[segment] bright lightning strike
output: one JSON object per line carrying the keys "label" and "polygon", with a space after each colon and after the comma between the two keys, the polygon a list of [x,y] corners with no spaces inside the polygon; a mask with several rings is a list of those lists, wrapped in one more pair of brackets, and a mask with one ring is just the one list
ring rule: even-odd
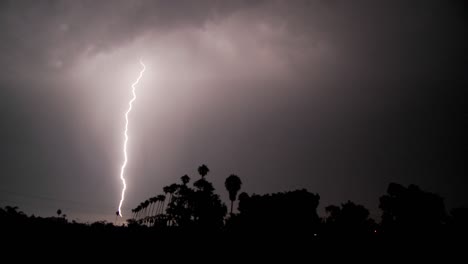
{"label": "bright lightning strike", "polygon": [[129,120],[128,116],[132,109],[132,105],[133,103],[136,99],[136,86],[139,82],[142,77],[144,72],[146,68],[143,62],[140,59],[140,63],[142,67],[142,68],[137,79],[132,85],[132,92],[133,96],[131,100],[129,102],[129,107],[125,114],[125,119],[126,121],[124,133],[124,142],[123,147],[124,161],[121,167],[120,176],[121,181],[122,179],[123,186],[120,203],[119,202],[118,212],[120,217],[122,217],[121,207],[123,203],[125,197],[126,183],[124,175],[125,169],[128,161],[127,150],[127,143],[129,138],[128,135],[128,128]]}

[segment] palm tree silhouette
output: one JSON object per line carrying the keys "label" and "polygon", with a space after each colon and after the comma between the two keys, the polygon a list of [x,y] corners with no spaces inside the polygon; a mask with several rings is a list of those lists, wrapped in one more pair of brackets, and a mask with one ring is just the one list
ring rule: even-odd
{"label": "palm tree silhouette", "polygon": [[141,202],[140,205],[139,204],[135,210],[136,212],[135,220],[138,220],[140,216],[140,212],[142,208],[141,206]]}
{"label": "palm tree silhouette", "polygon": [[202,176],[203,179],[208,173],[210,171],[208,167],[204,164],[202,164],[198,169],[199,174]]}
{"label": "palm tree silhouette", "polygon": [[240,190],[242,183],[240,179],[237,175],[231,174],[225,181],[225,186],[229,193],[229,198],[231,202],[231,208],[230,213],[232,216],[233,212],[233,204],[236,199],[238,191]]}
{"label": "palm tree silhouette", "polygon": [[185,175],[181,177],[181,182],[182,180],[183,185],[188,185],[186,184],[190,181],[190,177],[187,175]]}
{"label": "palm tree silhouette", "polygon": [[118,216],[120,216],[120,212],[118,211],[116,211],[115,215],[116,213],[116,216],[114,224],[115,226],[117,224]]}
{"label": "palm tree silhouette", "polygon": [[145,200],[144,205],[143,203],[144,211],[144,215],[143,222],[144,224],[147,220],[148,212],[148,207],[150,203],[149,200]]}
{"label": "palm tree silhouette", "polygon": [[155,207],[155,203],[159,202],[158,201],[157,197],[151,197],[150,199],[149,197],[150,204],[150,208],[149,212],[150,210],[149,216],[152,217],[154,216],[154,213],[153,212],[156,206]]}
{"label": "palm tree silhouette", "polygon": [[157,214],[162,214],[164,209],[164,204],[166,196],[161,194],[157,196],[157,198],[160,202],[160,206],[158,212],[155,213]]}

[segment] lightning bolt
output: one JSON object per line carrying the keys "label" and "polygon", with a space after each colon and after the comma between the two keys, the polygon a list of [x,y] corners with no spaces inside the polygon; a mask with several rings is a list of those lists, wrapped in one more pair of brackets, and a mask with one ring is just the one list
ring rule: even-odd
{"label": "lightning bolt", "polygon": [[125,121],[126,119],[124,134],[124,140],[123,149],[124,159],[120,172],[120,178],[123,184],[121,198],[118,209],[119,216],[122,217],[121,207],[125,198],[126,184],[125,178],[124,175],[126,166],[128,161],[127,150],[127,145],[129,137],[128,136],[128,128],[129,120],[128,116],[132,109],[133,103],[136,99],[136,86],[139,82],[142,77],[144,72],[146,68],[144,63],[143,63],[140,58],[140,63],[142,67],[142,68],[136,81],[131,85],[132,89],[132,93],[133,97],[132,98],[129,102],[129,107],[125,114]]}

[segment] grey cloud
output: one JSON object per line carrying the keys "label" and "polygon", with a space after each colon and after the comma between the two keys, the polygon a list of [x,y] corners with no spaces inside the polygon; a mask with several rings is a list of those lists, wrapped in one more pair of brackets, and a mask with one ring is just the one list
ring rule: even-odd
{"label": "grey cloud", "polygon": [[33,1],[2,1],[0,12],[0,31],[2,32],[1,55],[2,66],[10,71],[5,74],[20,74],[11,64],[27,69],[41,69],[65,67],[72,63],[76,56],[84,52],[93,53],[104,51],[124,45],[140,35],[150,31],[157,34],[163,34],[174,28],[185,27],[198,27],[208,20],[224,16],[241,9],[256,5],[256,1],[242,1],[230,2],[205,0],[207,1],[62,1],[37,2]]}

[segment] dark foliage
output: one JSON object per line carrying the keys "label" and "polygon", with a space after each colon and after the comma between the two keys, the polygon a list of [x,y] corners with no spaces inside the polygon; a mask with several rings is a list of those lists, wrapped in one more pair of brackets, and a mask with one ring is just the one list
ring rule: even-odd
{"label": "dark foliage", "polygon": [[[320,196],[304,189],[286,192],[262,195],[242,193],[238,196],[238,213],[232,213],[226,218],[227,209],[215,192],[213,185],[206,178],[209,168],[205,164],[200,169],[200,178],[190,186],[190,178],[187,174],[181,177],[181,184],[173,184],[163,188],[164,194],[159,194],[142,202],[132,211],[133,215],[123,227],[106,222],[97,222],[89,224],[70,222],[61,210],[57,210],[57,216],[44,218],[34,216],[28,216],[16,207],[8,206],[0,209],[0,233],[4,242],[13,247],[19,243],[24,247],[46,246],[50,248],[67,248],[79,254],[84,241],[88,248],[124,248],[128,252],[142,252],[156,250],[165,252],[192,249],[195,255],[208,249],[231,255],[230,249],[236,248],[236,255],[259,254],[263,253],[273,255],[288,252],[307,255],[310,250],[333,258],[333,253],[324,253],[332,248],[357,249],[364,256],[370,252],[394,255],[398,253],[408,253],[407,249],[417,245],[426,248],[425,254],[429,256],[458,241],[465,241],[468,237],[468,208],[454,208],[449,216],[446,212],[442,198],[435,194],[424,191],[414,185],[406,187],[393,183],[389,185],[387,193],[380,198],[380,207],[383,213],[381,223],[377,223],[369,217],[369,211],[363,206],[349,201],[338,206],[330,205],[326,207],[327,216],[321,220],[317,213]],[[226,179],[226,186],[231,198],[237,198],[231,194],[240,190],[240,177],[233,188]],[[451,248],[454,252],[458,252],[455,247]],[[261,247],[269,249],[264,252]]]}

